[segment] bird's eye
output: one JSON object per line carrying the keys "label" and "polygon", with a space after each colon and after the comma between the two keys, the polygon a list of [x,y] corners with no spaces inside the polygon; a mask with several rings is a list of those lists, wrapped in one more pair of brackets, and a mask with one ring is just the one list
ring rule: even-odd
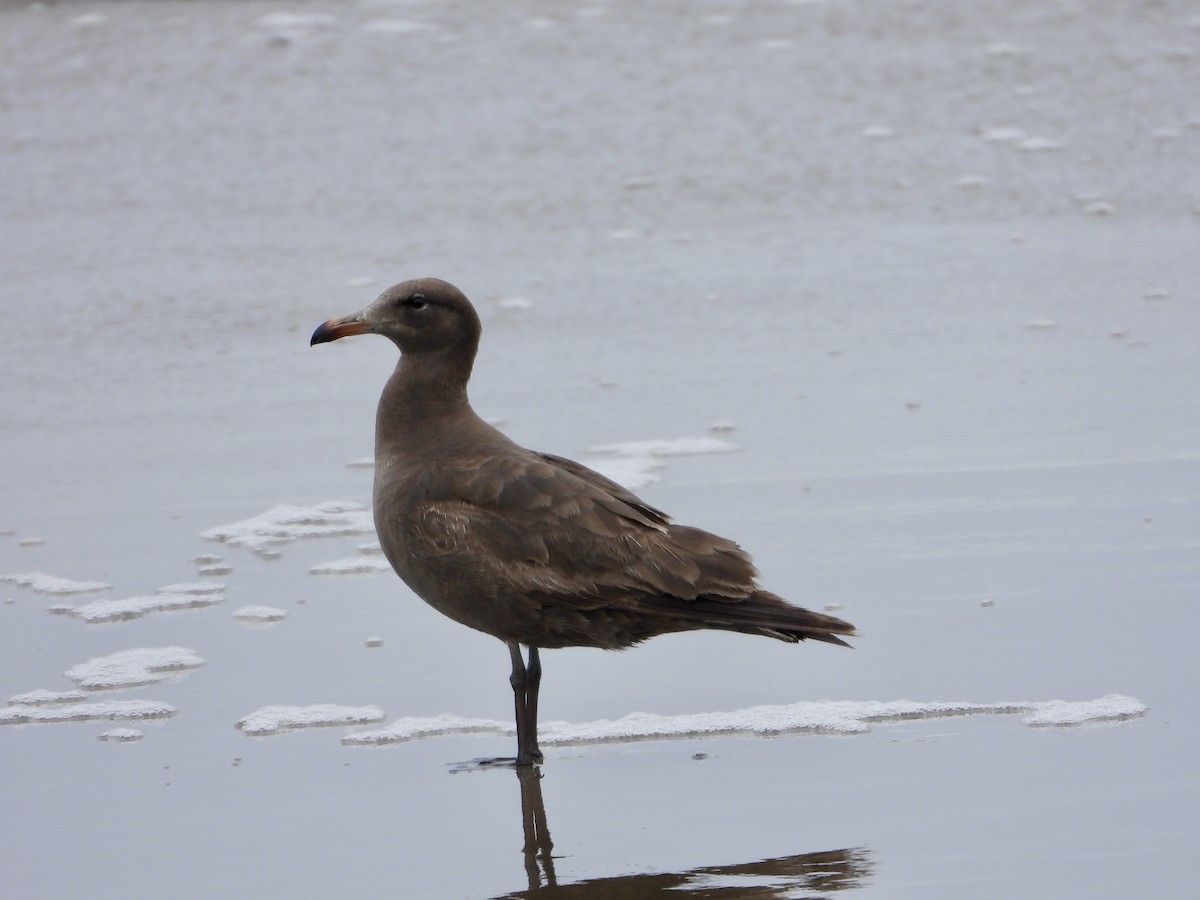
{"label": "bird's eye", "polygon": [[411,308],[417,310],[424,309],[428,304],[428,303],[424,295],[419,293],[415,293],[408,298],[407,305]]}

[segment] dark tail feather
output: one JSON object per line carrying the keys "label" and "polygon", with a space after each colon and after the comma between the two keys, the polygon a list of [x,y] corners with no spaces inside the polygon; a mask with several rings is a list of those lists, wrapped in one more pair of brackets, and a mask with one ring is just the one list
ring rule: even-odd
{"label": "dark tail feather", "polygon": [[841,619],[795,606],[770,592],[759,590],[744,598],[739,599],[709,596],[702,596],[694,600],[682,601],[675,598],[664,598],[675,617],[685,617],[699,629],[706,628],[767,636],[793,643],[806,640],[814,640],[847,647],[851,646],[836,635],[854,636],[856,631],[853,625]]}

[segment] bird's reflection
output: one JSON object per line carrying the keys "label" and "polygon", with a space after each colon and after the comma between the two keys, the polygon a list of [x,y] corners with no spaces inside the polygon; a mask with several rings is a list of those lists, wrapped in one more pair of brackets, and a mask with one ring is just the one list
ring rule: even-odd
{"label": "bird's reflection", "polygon": [[514,767],[520,784],[524,863],[528,881],[528,889],[495,898],[499,900],[534,897],[561,897],[579,900],[648,900],[654,898],[702,897],[706,900],[739,900],[743,898],[776,898],[819,895],[863,886],[871,870],[870,854],[864,847],[800,854],[730,865],[704,866],[680,872],[613,876],[559,885],[554,866],[553,848],[541,788],[541,772],[538,766]]}
{"label": "bird's reflection", "polygon": [[557,888],[557,883],[552,852],[553,844],[549,832],[541,787],[541,767],[531,766],[517,766],[515,770],[520,783],[521,810],[524,839],[523,850],[525,867],[530,892],[544,888]]}

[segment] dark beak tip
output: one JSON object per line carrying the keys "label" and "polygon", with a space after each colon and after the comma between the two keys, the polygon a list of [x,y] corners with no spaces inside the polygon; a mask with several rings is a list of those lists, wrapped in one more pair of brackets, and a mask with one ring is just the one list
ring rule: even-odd
{"label": "dark beak tip", "polygon": [[318,326],[310,338],[310,346],[335,341],[345,337],[370,333],[374,331],[374,324],[365,318],[362,313],[357,313],[344,317],[331,319]]}

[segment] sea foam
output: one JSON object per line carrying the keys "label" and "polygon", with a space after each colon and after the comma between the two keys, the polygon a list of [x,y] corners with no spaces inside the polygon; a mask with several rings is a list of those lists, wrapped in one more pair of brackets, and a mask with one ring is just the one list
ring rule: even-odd
{"label": "sea foam", "polygon": [[[774,736],[788,734],[854,735],[869,732],[872,725],[955,716],[999,715],[1023,715],[1022,723],[1032,727],[1065,726],[1119,722],[1145,715],[1149,708],[1135,698],[1114,694],[1095,700],[1072,702],[1059,700],[976,703],[961,701],[822,701],[746,708],[741,710],[680,715],[661,715],[637,712],[619,719],[577,723],[554,721],[539,724],[539,743],[546,746],[592,744],[657,739],[675,739],[727,735]],[[399,719],[380,729],[352,733],[341,740],[348,745],[375,745],[397,743],[444,734],[487,733],[510,736],[516,732],[512,723],[444,714],[436,717]]]}

